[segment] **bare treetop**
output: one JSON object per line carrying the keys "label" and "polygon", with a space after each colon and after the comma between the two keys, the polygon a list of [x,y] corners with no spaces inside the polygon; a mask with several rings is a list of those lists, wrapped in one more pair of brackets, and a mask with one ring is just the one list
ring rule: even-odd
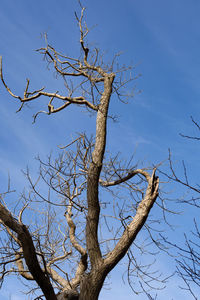
{"label": "bare treetop", "polygon": [[[132,273],[131,264],[142,277],[141,290],[145,290],[144,286],[150,288],[154,280],[163,284],[165,280],[158,275],[149,272],[147,266],[139,265],[131,249],[139,232],[144,228],[151,234],[151,228],[147,223],[148,216],[159,195],[159,179],[156,175],[156,167],[150,168],[140,168],[136,165],[119,161],[115,155],[108,159],[105,154],[107,138],[107,122],[111,96],[115,93],[120,100],[126,100],[126,96],[123,91],[127,83],[134,79],[130,73],[127,77],[123,74],[131,68],[124,67],[115,70],[115,57],[109,65],[104,65],[98,49],[91,50],[85,41],[89,31],[84,19],[85,8],[82,8],[80,17],[76,16],[80,33],[81,54],[79,58],[64,55],[60,53],[46,41],[46,46],[37,50],[42,54],[48,63],[52,64],[58,75],[62,76],[68,95],[62,94],[57,91],[46,92],[44,87],[30,92],[29,87],[30,80],[28,78],[23,97],[16,95],[7,84],[3,75],[1,57],[0,75],[2,83],[12,97],[19,100],[21,110],[24,104],[43,97],[48,99],[47,109],[37,112],[34,117],[34,122],[39,113],[44,113],[50,115],[58,112],[72,105],[84,106],[96,113],[96,133],[94,139],[88,138],[86,134],[81,134],[68,145],[62,148],[62,153],[56,158],[49,156],[46,163],[38,158],[40,164],[39,177],[35,182],[32,178],[28,169],[25,173],[30,185],[30,192],[22,195],[15,212],[10,211],[3,199],[0,204],[0,220],[4,234],[7,238],[6,242],[2,242],[2,260],[1,267],[2,281],[7,274],[15,273],[20,275],[27,280],[34,281],[41,290],[44,298],[52,300],[61,299],[97,300],[107,275],[122,259],[127,254],[129,259],[128,274],[129,281]],[[37,222],[25,226],[22,216],[29,210],[30,215],[34,210]],[[46,195],[40,187],[41,180],[47,185],[48,191]],[[118,189],[124,191],[124,199],[120,198]],[[161,199],[160,207],[164,210],[164,206]]]}

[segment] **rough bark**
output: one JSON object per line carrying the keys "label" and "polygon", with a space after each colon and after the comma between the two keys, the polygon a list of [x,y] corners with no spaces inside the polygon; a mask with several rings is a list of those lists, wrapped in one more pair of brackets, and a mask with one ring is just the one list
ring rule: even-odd
{"label": "rough bark", "polygon": [[97,269],[99,270],[93,270],[91,273],[84,276],[81,282],[79,300],[98,300],[100,291],[101,291],[105,277],[105,273],[103,272],[101,267]]}

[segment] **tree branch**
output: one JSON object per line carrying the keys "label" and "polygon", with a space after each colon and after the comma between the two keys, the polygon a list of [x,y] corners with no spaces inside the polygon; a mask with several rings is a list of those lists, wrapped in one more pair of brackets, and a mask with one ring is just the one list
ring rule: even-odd
{"label": "tree branch", "polygon": [[118,185],[129,180],[130,179],[134,177],[134,176],[139,174],[142,175],[148,180],[150,179],[150,177],[148,173],[141,169],[138,169],[134,170],[128,173],[128,175],[124,177],[117,180],[111,181],[110,182],[104,181],[100,179],[99,181],[102,186],[104,187],[108,187]]}
{"label": "tree branch", "polygon": [[87,189],[88,213],[86,227],[86,235],[87,247],[91,261],[92,267],[98,266],[102,261],[102,256],[98,240],[98,229],[100,209],[98,192],[99,184],[99,179],[105,150],[107,129],[107,117],[110,99],[112,92],[112,86],[115,76],[116,75],[111,73],[106,76],[104,82],[104,91],[101,98],[99,108],[97,115],[96,126],[96,138],[94,150],[92,154],[92,161],[88,170]]}
{"label": "tree branch", "polygon": [[158,195],[159,182],[159,178],[155,176],[155,173],[156,169],[154,169],[151,178],[147,172],[143,173],[147,180],[148,184],[148,186],[145,195],[143,199],[140,203],[137,209],[136,213],[131,222],[125,229],[125,230],[122,236],[113,250],[107,254],[107,256],[104,261],[106,268],[112,269],[126,253],[126,252],[132,243],[135,239],[138,233],[143,226],[156,199]]}
{"label": "tree branch", "polygon": [[34,245],[30,234],[26,226],[18,222],[4,206],[0,203],[0,219],[3,223],[4,225],[8,227],[12,230],[17,233],[17,237],[20,242],[22,246],[24,259],[25,259],[27,266],[31,274],[42,290],[46,298],[50,300],[56,300],[56,296],[54,292],[53,288],[47,275],[42,270],[39,264],[36,253]]}

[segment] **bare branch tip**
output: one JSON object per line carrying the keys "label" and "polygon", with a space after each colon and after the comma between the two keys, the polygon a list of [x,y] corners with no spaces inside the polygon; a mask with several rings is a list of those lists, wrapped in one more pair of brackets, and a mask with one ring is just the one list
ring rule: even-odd
{"label": "bare branch tip", "polygon": [[0,74],[2,78],[2,56],[0,56]]}

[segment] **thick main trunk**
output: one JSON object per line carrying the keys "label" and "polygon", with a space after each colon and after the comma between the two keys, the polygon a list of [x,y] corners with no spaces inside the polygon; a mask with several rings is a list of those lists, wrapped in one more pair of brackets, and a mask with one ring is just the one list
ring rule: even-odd
{"label": "thick main trunk", "polygon": [[85,275],[81,282],[80,291],[79,300],[98,300],[100,292],[102,288],[105,278],[104,274],[100,271],[94,271],[89,274]]}

